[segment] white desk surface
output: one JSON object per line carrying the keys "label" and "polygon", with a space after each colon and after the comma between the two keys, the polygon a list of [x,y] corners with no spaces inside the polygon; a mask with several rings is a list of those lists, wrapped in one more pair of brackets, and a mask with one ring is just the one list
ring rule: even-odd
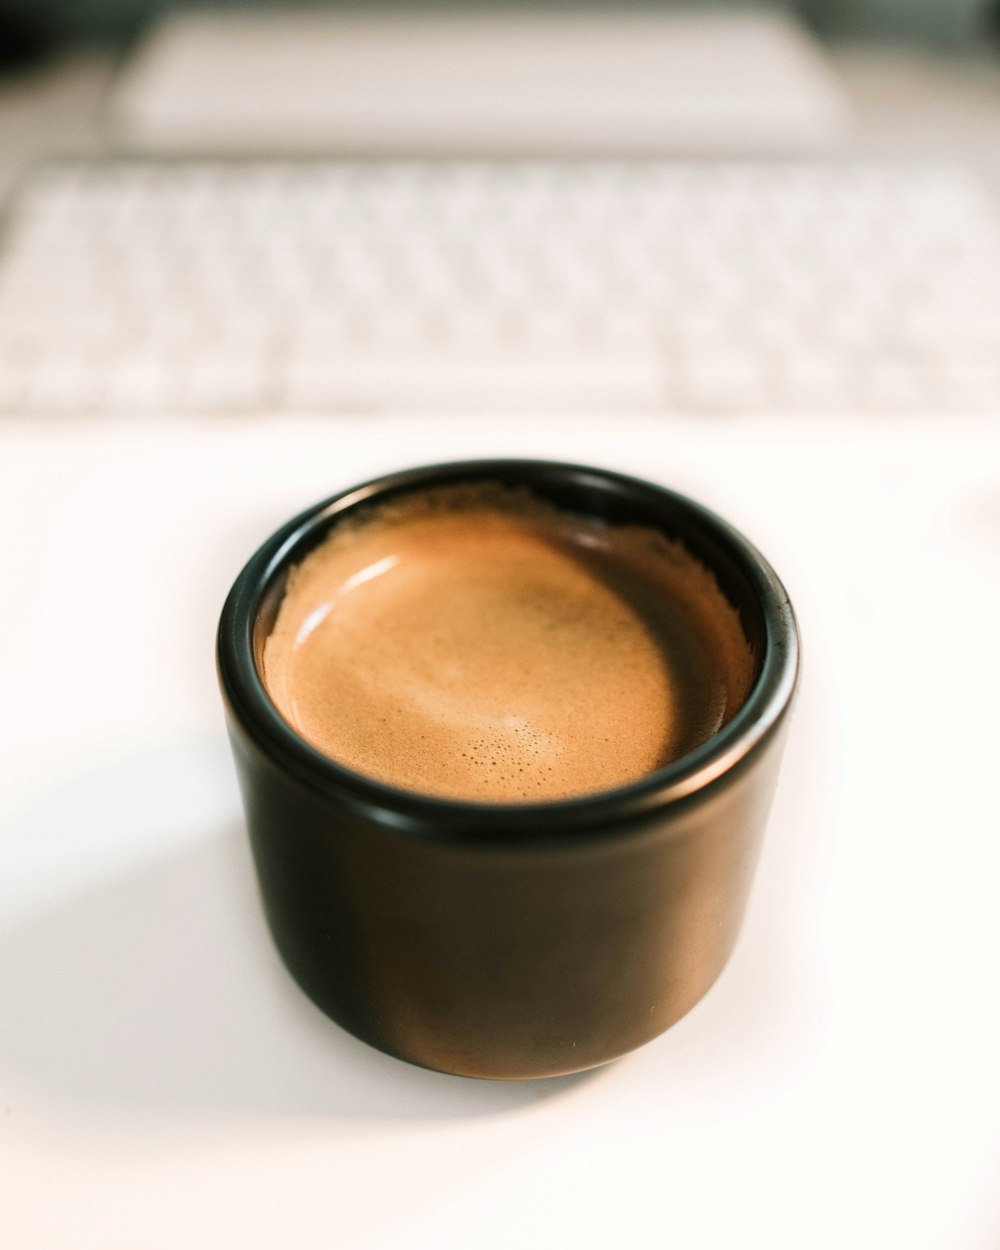
{"label": "white desk surface", "polygon": [[[0,568],[3,574],[0,811],[0,1240],[21,1250],[171,1250],[202,1247],[445,1250],[632,1246],[994,1250],[1000,1242],[1000,1040],[997,774],[1000,587],[1000,426],[981,420],[574,420],[75,420],[0,424]],[[276,959],[260,915],[215,684],[212,637],[221,600],[246,556],[286,516],[342,486],[391,467],[495,452],[577,459],[633,471],[679,488],[717,508],[756,541],[786,581],[801,618],[806,668],[784,770],[745,928],[730,966],[704,1001],[669,1033],[616,1064],[580,1077],[526,1084],[469,1081],[419,1070],[370,1050],[329,1023],[294,987]]]}

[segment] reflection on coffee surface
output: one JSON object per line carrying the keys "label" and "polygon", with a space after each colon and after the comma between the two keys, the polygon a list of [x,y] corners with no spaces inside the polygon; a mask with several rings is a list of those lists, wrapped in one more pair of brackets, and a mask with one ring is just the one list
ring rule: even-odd
{"label": "reflection on coffee surface", "polygon": [[696,748],[732,717],[745,699],[752,681],[753,656],[735,612],[708,571],[679,545],[650,528],[611,525],[557,510],[526,492],[493,483],[433,489],[347,517],[292,572],[263,659],[265,685],[284,718],[310,743],[346,767],[401,788],[451,798],[490,802],[538,801],[579,796],[628,784]]}

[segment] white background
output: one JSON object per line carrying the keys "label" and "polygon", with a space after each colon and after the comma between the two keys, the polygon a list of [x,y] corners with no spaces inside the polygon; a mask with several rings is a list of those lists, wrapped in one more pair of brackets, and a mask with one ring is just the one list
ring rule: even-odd
{"label": "white background", "polygon": [[[620,1246],[994,1249],[1000,1242],[1000,930],[997,790],[1000,686],[1000,429],[987,421],[585,419],[293,419],[4,422],[0,427],[0,1170],[2,1242],[20,1249],[337,1246],[348,1250]],[[745,928],[727,972],[690,1016],[641,1051],[590,1075],[532,1083],[480,1083],[419,1070],[370,1050],[325,1019],[290,982],[273,951],[260,914],[215,683],[212,635],[224,595],[246,557],[286,517],[339,488],[393,467],[485,454],[533,454],[627,469],[694,495],[745,530],[784,578],[800,617],[806,664],[785,764]]]}

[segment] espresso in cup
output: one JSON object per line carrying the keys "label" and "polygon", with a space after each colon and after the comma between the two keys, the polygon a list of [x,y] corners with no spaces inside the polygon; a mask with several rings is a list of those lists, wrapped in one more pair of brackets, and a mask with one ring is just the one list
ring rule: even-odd
{"label": "espresso in cup", "polygon": [[681,543],[643,525],[616,525],[558,508],[526,489],[482,480],[419,491],[359,510],[345,518],[290,571],[274,625],[263,647],[263,682],[284,719],[312,746],[351,770],[403,790],[461,801],[517,804],[571,798],[624,787],[688,754],[722,728],[744,704],[752,684],[756,661],[738,616],[711,573]]}
{"label": "espresso in cup", "polygon": [[218,670],[268,927],[289,971],[319,1007],[357,1037],[415,1064],[465,1076],[513,1079],[555,1076],[605,1063],[653,1039],[689,1011],[718,977],[737,937],[774,787],[798,669],[798,636],[789,599],[772,568],[744,537],[700,505],[657,485],[591,466],[495,459],[413,468],[354,486],[291,519],[253,554],[227,597],[218,632]]}

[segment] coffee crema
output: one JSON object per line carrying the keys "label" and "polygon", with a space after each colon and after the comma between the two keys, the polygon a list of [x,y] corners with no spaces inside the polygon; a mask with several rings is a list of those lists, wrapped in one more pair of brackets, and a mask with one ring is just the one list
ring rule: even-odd
{"label": "coffee crema", "polygon": [[707,569],[680,545],[651,528],[613,525],[558,510],[524,490],[480,483],[422,491],[348,516],[290,572],[278,615],[263,650],[263,682],[282,716],[313,746],[358,773],[412,792],[478,802],[533,802],[582,796],[631,784],[703,743],[735,714],[749,693],[755,660],[736,613]]}

